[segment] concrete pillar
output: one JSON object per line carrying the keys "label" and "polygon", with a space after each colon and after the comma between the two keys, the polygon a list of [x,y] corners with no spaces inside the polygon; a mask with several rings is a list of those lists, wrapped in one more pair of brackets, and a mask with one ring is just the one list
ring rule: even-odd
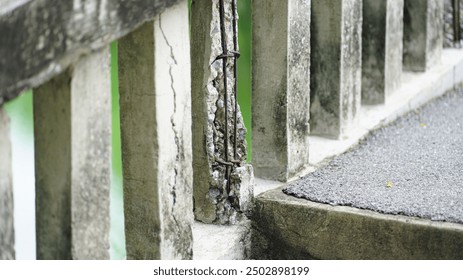
{"label": "concrete pillar", "polygon": [[[195,218],[206,223],[217,223],[224,224],[237,222],[248,209],[253,196],[253,177],[252,166],[245,164],[247,155],[245,137],[246,131],[240,110],[239,105],[235,103],[236,83],[234,76],[236,70],[237,28],[233,13],[237,13],[236,6],[236,0],[213,0],[211,1],[193,1],[191,6],[192,76],[193,156]],[[223,17],[220,16],[220,7],[223,7]],[[226,84],[223,82],[226,71]]]}
{"label": "concrete pillar", "polygon": [[71,250],[72,246],[71,189],[72,166],[71,155],[71,73],[66,72],[35,89],[33,94],[35,161],[36,203],[36,259],[72,259]]}
{"label": "concrete pillar", "polygon": [[254,0],[252,4],[253,14],[253,54],[252,67],[253,77],[252,90],[253,163],[257,177],[285,181],[293,177],[306,168],[309,161],[308,138],[309,134],[310,80],[310,1],[302,0],[269,1],[265,0]]}
{"label": "concrete pillar", "polygon": [[409,71],[423,71],[440,62],[443,43],[443,7],[444,2],[441,0],[404,0],[404,40],[403,44],[404,52],[403,56],[404,70]]}
{"label": "concrete pillar", "polygon": [[0,260],[11,260],[15,259],[14,227],[13,187],[12,182],[12,170],[11,151],[10,132],[9,119],[4,109],[0,105],[0,183]]}
{"label": "concrete pillar", "polygon": [[312,50],[311,61],[311,134],[334,138],[343,138],[356,124],[361,101],[361,66],[362,0],[312,0],[312,33],[311,46]]}
{"label": "concrete pillar", "polygon": [[192,259],[192,226],[193,218],[192,179],[190,65],[190,51],[188,29],[188,8],[186,0],[170,8],[119,41],[119,79],[124,201],[126,248],[128,259]]}
{"label": "concrete pillar", "polygon": [[34,90],[34,121],[36,172],[36,217],[37,259],[109,259],[109,201],[111,142],[110,62],[109,47],[100,51],[84,57],[73,67],[73,71],[62,74]]}
{"label": "concrete pillar", "polygon": [[400,86],[402,70],[403,42],[403,10],[404,4],[403,0],[388,0],[384,1],[372,0],[363,0],[362,63],[362,104],[372,105],[379,104],[384,104],[387,96]]}
{"label": "concrete pillar", "polygon": [[444,27],[444,31],[443,46],[446,48],[460,48],[461,44],[463,27],[463,0],[444,0],[444,19],[443,23]]}

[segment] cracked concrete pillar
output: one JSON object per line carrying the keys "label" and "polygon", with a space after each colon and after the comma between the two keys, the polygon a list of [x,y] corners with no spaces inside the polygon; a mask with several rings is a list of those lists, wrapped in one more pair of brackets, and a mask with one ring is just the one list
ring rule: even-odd
{"label": "cracked concrete pillar", "polygon": [[310,110],[311,134],[334,138],[342,138],[348,134],[350,130],[356,126],[361,102],[361,84],[362,10],[362,0],[312,0],[311,77],[311,105]]}
{"label": "cracked concrete pillar", "polygon": [[253,0],[253,7],[253,93],[252,97],[253,135],[253,163],[255,171],[257,177],[285,181],[293,177],[306,168],[309,161],[309,143],[310,71],[310,0],[289,0],[279,1]]}
{"label": "cracked concrete pillar", "polygon": [[404,50],[403,57],[403,68],[407,71],[423,71],[440,62],[443,43],[443,7],[444,2],[441,0],[404,0],[404,37],[403,46]]}
{"label": "cracked concrete pillar", "polygon": [[384,1],[372,0],[363,0],[362,63],[362,103],[367,105],[384,104],[388,95],[389,95],[400,86],[402,70],[403,42],[403,8],[404,4],[403,0],[388,0]]}
{"label": "cracked concrete pillar", "polygon": [[[236,8],[236,0],[213,0],[211,1],[192,1],[191,9],[192,71],[192,101],[193,135],[194,210],[196,219],[206,223],[232,224],[238,221],[250,207],[253,196],[253,171],[252,166],[246,164],[246,145],[245,138],[246,130],[239,107],[235,102],[235,82],[234,75],[236,59],[234,51],[238,51],[237,43],[234,39],[234,18],[233,13],[237,13]],[[220,16],[221,3],[223,3],[223,17]],[[227,82],[225,87],[224,76]]]}
{"label": "cracked concrete pillar", "polygon": [[192,226],[193,218],[192,179],[190,65],[190,51],[188,29],[188,8],[186,0],[171,7],[123,38],[119,42],[119,78],[124,204],[127,259],[192,259]]}
{"label": "cracked concrete pillar", "polygon": [[10,130],[9,119],[3,107],[0,106],[0,183],[0,260],[11,260],[15,259],[14,220],[12,173],[11,144],[10,137]]}
{"label": "cracked concrete pillar", "polygon": [[36,197],[36,223],[37,259],[109,259],[109,190],[110,186],[111,126],[110,52],[108,47],[102,50],[84,57],[70,70],[63,73],[34,90],[34,118]]}

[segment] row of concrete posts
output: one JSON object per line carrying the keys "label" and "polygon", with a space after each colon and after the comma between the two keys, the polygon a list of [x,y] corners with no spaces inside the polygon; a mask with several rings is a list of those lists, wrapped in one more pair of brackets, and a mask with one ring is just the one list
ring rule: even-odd
{"label": "row of concrete posts", "polygon": [[387,99],[400,86],[402,71],[424,71],[439,62],[443,43],[443,0],[348,0],[276,1],[254,0],[253,5],[253,72],[252,110],[253,124],[253,165],[256,176],[261,178],[287,181],[307,169],[309,162],[309,134],[336,139],[348,137],[350,132],[356,128],[361,105],[375,105],[387,103]]}

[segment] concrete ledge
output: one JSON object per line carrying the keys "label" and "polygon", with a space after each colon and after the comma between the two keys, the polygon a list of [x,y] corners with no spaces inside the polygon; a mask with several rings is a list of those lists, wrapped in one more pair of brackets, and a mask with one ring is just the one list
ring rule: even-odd
{"label": "concrete ledge", "polygon": [[256,198],[256,206],[253,221],[253,246],[252,257],[258,259],[304,259],[308,258],[321,259],[463,259],[463,225],[433,221],[396,215],[385,215],[370,211],[341,206],[330,206],[288,196],[282,193],[281,188],[263,193]]}

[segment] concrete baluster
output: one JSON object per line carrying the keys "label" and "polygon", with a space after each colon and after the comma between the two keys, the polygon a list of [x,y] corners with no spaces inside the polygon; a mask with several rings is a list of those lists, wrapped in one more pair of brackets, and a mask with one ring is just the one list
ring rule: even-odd
{"label": "concrete baluster", "polygon": [[387,97],[399,87],[401,83],[403,48],[403,9],[404,5],[403,0],[388,0],[384,1],[370,0],[363,0],[363,7],[362,46],[362,104],[370,105],[385,104]]}
{"label": "concrete baluster", "polygon": [[9,119],[3,107],[0,106],[0,260],[10,260],[15,259],[14,216],[13,190],[12,179],[12,167],[10,131]]}
{"label": "concrete baluster", "polygon": [[403,59],[403,68],[407,71],[425,71],[435,64],[440,62],[443,45],[443,17],[444,1],[440,0],[404,0],[404,37],[403,46],[404,50]]}
{"label": "concrete baluster", "polygon": [[109,200],[111,145],[111,123],[110,54],[108,46],[102,50],[83,57],[72,69],[54,78],[34,90],[34,116],[36,191],[36,223],[37,259],[109,259]]}
{"label": "concrete baluster", "polygon": [[153,21],[148,22],[119,41],[119,79],[123,176],[126,247],[128,259],[192,259],[192,224],[193,220],[192,175],[190,68],[190,50],[188,28],[188,7],[186,1],[181,1],[155,17]]}

